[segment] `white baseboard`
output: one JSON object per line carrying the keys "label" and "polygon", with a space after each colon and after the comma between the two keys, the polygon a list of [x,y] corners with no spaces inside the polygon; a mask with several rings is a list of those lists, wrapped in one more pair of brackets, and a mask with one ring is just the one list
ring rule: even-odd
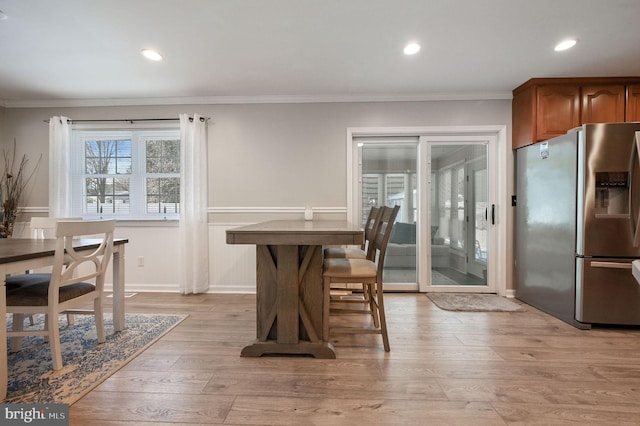
{"label": "white baseboard", "polygon": [[210,286],[208,292],[206,293],[227,294],[256,294],[256,284],[244,286]]}
{"label": "white baseboard", "polygon": [[[178,284],[138,284],[126,283],[126,293],[135,292],[140,293],[147,292],[170,293],[176,293],[180,292]],[[210,286],[206,293],[223,294],[256,294],[256,287],[254,282],[254,284],[239,286]],[[105,283],[104,292],[113,292],[113,286],[109,283]]]}
{"label": "white baseboard", "polygon": [[513,289],[506,289],[505,292],[504,297],[509,298],[515,298],[515,290]]}

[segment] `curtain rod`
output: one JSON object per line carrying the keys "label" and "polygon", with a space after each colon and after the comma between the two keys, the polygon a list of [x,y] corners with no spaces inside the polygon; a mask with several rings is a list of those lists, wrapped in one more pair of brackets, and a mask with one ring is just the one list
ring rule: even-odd
{"label": "curtain rod", "polygon": [[[70,119],[67,120],[67,124],[77,123],[84,122],[130,122],[130,123],[142,121],[178,121],[181,119],[177,118],[142,118],[138,119],[82,119],[78,120]],[[209,117],[200,117],[200,121],[203,122],[210,119]],[[189,117],[189,121],[193,121],[193,117]],[[42,121],[49,123],[49,119]]]}

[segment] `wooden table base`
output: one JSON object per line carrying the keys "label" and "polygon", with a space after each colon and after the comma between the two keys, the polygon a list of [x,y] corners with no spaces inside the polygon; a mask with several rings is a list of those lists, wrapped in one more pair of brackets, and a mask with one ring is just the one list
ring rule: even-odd
{"label": "wooden table base", "polygon": [[314,343],[310,342],[301,342],[293,344],[283,344],[271,341],[261,342],[257,341],[241,349],[241,357],[258,357],[273,354],[280,355],[284,354],[299,355],[310,355],[316,358],[323,359],[336,359],[335,349],[331,343],[327,342]]}
{"label": "wooden table base", "polygon": [[307,354],[319,358],[335,358],[335,351],[330,343],[323,341],[322,330],[322,305],[323,301],[322,286],[322,246],[314,245],[257,245],[257,341],[242,350],[241,356],[260,356],[266,354]]}
{"label": "wooden table base", "polygon": [[333,345],[328,342],[328,336],[323,336],[323,245],[363,245],[364,234],[360,226],[340,221],[270,221],[227,230],[227,244],[256,244],[256,305],[257,339],[242,350],[241,357],[256,357],[264,355],[309,355],[319,358],[336,359],[336,354]]}

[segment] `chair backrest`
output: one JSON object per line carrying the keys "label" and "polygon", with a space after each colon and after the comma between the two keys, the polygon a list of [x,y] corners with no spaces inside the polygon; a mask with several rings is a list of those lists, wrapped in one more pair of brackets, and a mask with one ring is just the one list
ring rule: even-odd
{"label": "chair backrest", "polygon": [[80,217],[32,217],[30,221],[30,229],[32,238],[36,239],[55,238],[55,231],[56,225],[58,221],[79,221],[83,219]]}
{"label": "chair backrest", "polygon": [[382,212],[382,208],[378,207],[371,207],[364,229],[365,239],[362,245],[362,250],[366,250],[367,255],[367,259],[371,259],[375,255],[375,251],[373,242],[378,231],[380,223],[379,219]]}
{"label": "chair backrest", "polygon": [[[115,220],[99,220],[95,221],[59,221],[56,226],[56,240],[55,258],[51,278],[51,284],[54,288],[81,282],[85,282],[95,280],[96,289],[102,292],[106,270],[112,255]],[[78,238],[96,239],[96,248],[76,251],[73,246]],[[49,291],[50,298],[59,292]]]}
{"label": "chair backrest", "polygon": [[378,278],[381,283],[382,273],[384,265],[384,258],[386,253],[387,245],[391,235],[394,223],[400,207],[398,206],[390,207],[384,206],[379,220],[379,229],[375,237],[374,242],[376,253],[375,259],[377,263],[377,268]]}

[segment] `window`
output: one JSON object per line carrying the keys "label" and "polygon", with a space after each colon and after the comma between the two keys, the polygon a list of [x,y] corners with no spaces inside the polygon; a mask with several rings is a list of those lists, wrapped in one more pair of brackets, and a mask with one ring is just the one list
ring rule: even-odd
{"label": "window", "polygon": [[73,144],[73,156],[72,201],[73,215],[91,218],[106,217],[125,219],[177,219],[180,211],[180,135],[178,129],[149,131],[145,130],[110,131],[100,130],[82,130],[74,131]]}

